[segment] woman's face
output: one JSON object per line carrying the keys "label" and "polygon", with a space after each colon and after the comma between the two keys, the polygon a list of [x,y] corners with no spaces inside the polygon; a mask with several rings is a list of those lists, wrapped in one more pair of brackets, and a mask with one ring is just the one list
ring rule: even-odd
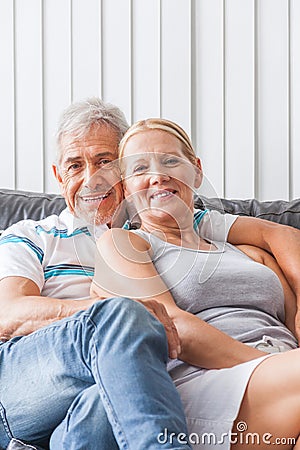
{"label": "woman's face", "polygon": [[197,159],[197,165],[192,164],[184,152],[182,143],[173,135],[161,130],[148,130],[132,136],[125,145],[121,164],[124,181],[124,190],[127,200],[133,202],[136,209],[142,219],[150,216],[162,219],[168,216],[179,220],[188,210],[193,211],[193,197],[194,189],[200,186],[202,179],[201,161]]}

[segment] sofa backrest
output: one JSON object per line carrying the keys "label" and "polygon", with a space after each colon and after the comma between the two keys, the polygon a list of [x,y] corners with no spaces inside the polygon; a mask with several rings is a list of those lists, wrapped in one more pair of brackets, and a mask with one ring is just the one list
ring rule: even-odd
{"label": "sofa backrest", "polygon": [[[38,220],[53,214],[59,214],[66,206],[65,201],[62,196],[55,194],[38,193],[5,189],[0,189],[0,230],[3,230],[9,226],[23,219],[29,219]],[[253,216],[293,226],[300,229],[300,198],[290,202],[281,200],[262,202],[252,199],[247,200],[209,199],[202,197],[195,199],[195,206],[201,209],[216,209],[222,212],[247,216]]]}
{"label": "sofa backrest", "polygon": [[14,223],[24,219],[29,219],[38,220],[46,217],[52,214],[59,214],[66,206],[65,201],[62,196],[54,194],[43,194],[31,192],[3,189],[2,189],[0,191],[0,229],[3,230]]}
{"label": "sofa backrest", "polygon": [[291,226],[300,229],[300,199],[296,199],[291,201],[280,200],[268,201],[259,201],[255,199],[240,200],[238,199],[208,199],[204,197],[200,199],[195,199],[195,206],[199,208],[216,209],[223,213],[237,214],[243,216],[251,216]]}

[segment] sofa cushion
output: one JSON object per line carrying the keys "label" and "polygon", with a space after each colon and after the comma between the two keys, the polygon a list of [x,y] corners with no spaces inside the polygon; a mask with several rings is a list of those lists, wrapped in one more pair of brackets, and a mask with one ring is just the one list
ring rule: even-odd
{"label": "sofa cushion", "polygon": [[292,226],[300,229],[300,199],[296,199],[292,201],[277,200],[273,201],[259,201],[255,199],[242,200],[230,199],[208,199],[204,197],[195,199],[195,206],[200,209],[206,208],[219,210],[220,212],[225,213],[235,214],[243,216],[251,216]]}
{"label": "sofa cushion", "polygon": [[55,194],[47,194],[13,190],[1,189],[0,192],[0,229],[3,230],[14,223],[24,219],[29,219],[38,220],[46,217],[52,214],[59,214],[66,206],[65,201],[62,196]]}
{"label": "sofa cushion", "polygon": [[[55,194],[39,193],[22,191],[5,189],[0,189],[0,231],[22,219],[29,219],[38,220],[43,218],[52,214],[59,214],[66,206],[65,201],[62,196]],[[222,212],[247,216],[253,216],[289,225],[300,228],[300,198],[289,202],[282,200],[260,202],[254,199],[244,200],[232,199],[208,199],[205,197],[195,198],[195,206],[200,209],[216,209]]]}

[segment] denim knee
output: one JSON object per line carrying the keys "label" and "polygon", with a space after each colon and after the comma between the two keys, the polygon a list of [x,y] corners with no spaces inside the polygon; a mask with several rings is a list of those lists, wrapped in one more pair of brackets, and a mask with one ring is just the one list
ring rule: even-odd
{"label": "denim knee", "polygon": [[[96,328],[100,326],[99,332],[107,337],[112,341],[116,339],[126,344],[130,339],[131,345],[138,346],[142,341],[145,346],[148,342],[153,351],[157,350],[163,355],[163,359],[166,361],[168,356],[166,332],[162,323],[151,314],[144,305],[139,302],[126,297],[112,297],[95,303],[88,311],[89,320],[93,323]],[[105,321],[102,320],[105,316]]]}

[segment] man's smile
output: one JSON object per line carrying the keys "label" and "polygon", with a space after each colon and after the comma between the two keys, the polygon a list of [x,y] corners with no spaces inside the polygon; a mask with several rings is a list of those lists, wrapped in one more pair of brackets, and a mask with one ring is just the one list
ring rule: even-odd
{"label": "man's smile", "polygon": [[111,190],[107,192],[102,194],[92,194],[82,195],[78,197],[83,201],[87,203],[100,202],[107,198],[110,194],[111,196],[112,191]]}

